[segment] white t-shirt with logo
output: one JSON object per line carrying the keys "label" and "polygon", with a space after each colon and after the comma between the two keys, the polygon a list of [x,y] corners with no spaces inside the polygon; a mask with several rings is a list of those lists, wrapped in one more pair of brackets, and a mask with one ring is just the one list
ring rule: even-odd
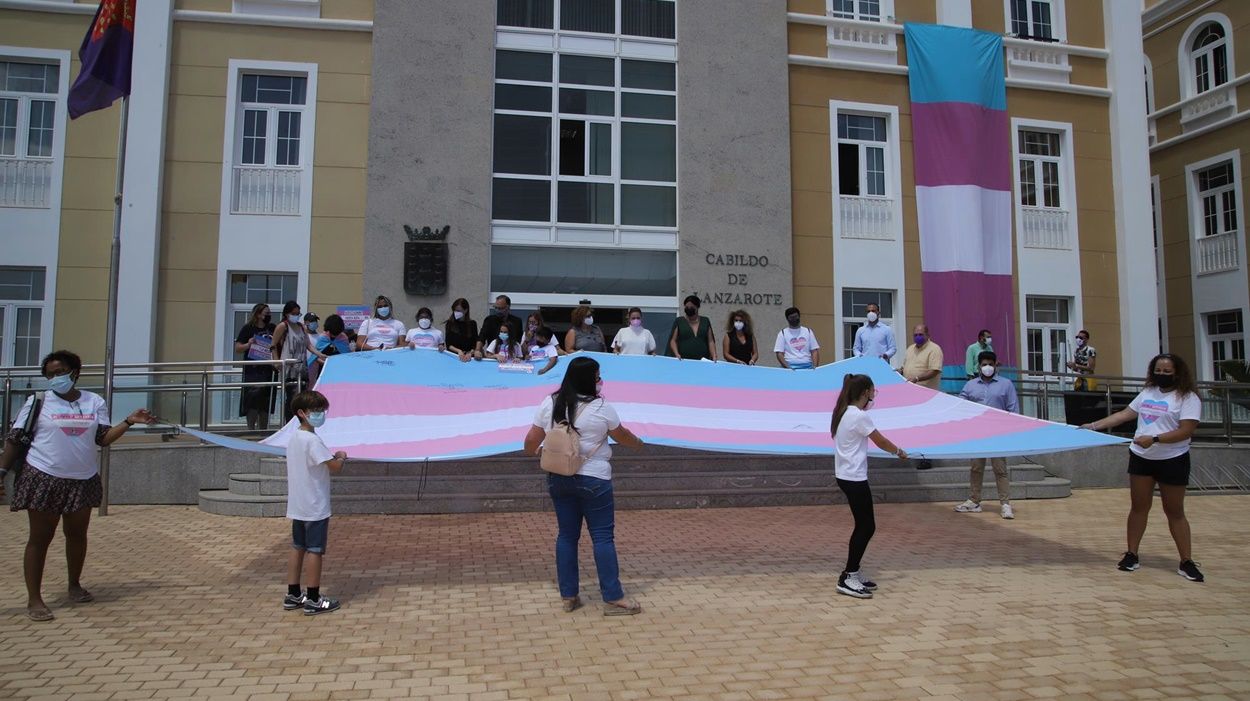
{"label": "white t-shirt with logo", "polygon": [[784,328],[779,332],[775,343],[774,352],[783,352],[786,364],[812,364],[812,351],[818,350],[820,347],[814,335],[808,327],[801,326],[797,329]]}
{"label": "white t-shirt with logo", "polygon": [[439,346],[444,345],[444,335],[442,331],[434,328],[426,329],[422,329],[418,327],[407,331],[406,340],[409,344],[415,344],[416,349],[430,349],[437,350]]}
{"label": "white t-shirt with logo", "polygon": [[288,497],[287,518],[310,522],[322,520],[331,517],[330,496],[330,473],[326,463],[334,457],[321,438],[314,432],[300,429],[293,432],[288,442],[286,450]]}
{"label": "white t-shirt with logo", "polygon": [[[1139,415],[1135,436],[1156,436],[1178,429],[1182,420],[1201,420],[1201,401],[1195,393],[1189,393],[1181,397],[1177,391],[1163,392],[1156,387],[1146,387],[1128,406]],[[1174,443],[1159,443],[1144,449],[1135,444],[1130,446],[1130,451],[1143,458],[1153,460],[1164,460],[1180,456],[1188,451],[1191,440]]]}
{"label": "white t-shirt with logo", "polygon": [[611,344],[615,348],[621,348],[621,355],[647,355],[653,353],[656,349],[656,341],[651,331],[643,326],[637,329],[627,326],[619,330]]}
{"label": "white t-shirt with logo", "polygon": [[371,317],[362,322],[357,332],[359,338],[364,338],[368,345],[375,348],[393,348],[397,346],[401,339],[405,337],[406,327],[402,322],[394,318],[382,319]]}
{"label": "white t-shirt with logo", "polygon": [[554,335],[545,346],[541,346],[534,342],[529,346],[528,353],[528,359],[533,362],[538,363],[546,363],[548,359],[558,356],[558,346]]}
{"label": "white t-shirt with logo", "polygon": [[[572,422],[580,437],[580,449],[585,461],[577,474],[607,480],[612,479],[612,469],[609,461],[613,453],[607,439],[607,434],[621,425],[619,417],[615,409],[600,397],[587,403],[580,402]],[[533,425],[548,431],[552,430],[553,398],[547,395],[534,416]]]}
{"label": "white t-shirt with logo", "polygon": [[868,436],[876,430],[873,422],[868,413],[855,406],[848,406],[838,426],[835,436],[835,478],[850,481],[867,481],[867,468]]}
{"label": "white t-shirt with logo", "polygon": [[[40,471],[58,478],[81,480],[89,479],[98,473],[99,467],[96,439],[97,427],[112,427],[104,399],[93,393],[80,390],[79,399],[70,402],[50,391],[43,392],[43,403],[35,427],[35,435],[26,458],[27,463]],[[15,418],[13,426],[19,428],[24,425],[34,401],[34,396],[25,403]]]}

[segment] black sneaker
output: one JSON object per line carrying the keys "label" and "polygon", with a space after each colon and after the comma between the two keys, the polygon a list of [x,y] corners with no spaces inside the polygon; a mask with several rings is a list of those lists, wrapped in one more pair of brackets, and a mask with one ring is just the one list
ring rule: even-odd
{"label": "black sneaker", "polygon": [[861,582],[856,574],[843,573],[840,577],[836,588],[837,592],[851,597],[863,599],[869,599],[873,597],[873,593]]}
{"label": "black sneaker", "polygon": [[339,609],[340,605],[339,601],[328,597],[322,596],[316,601],[306,600],[303,606],[303,611],[304,615],[308,616],[331,612]]}
{"label": "black sneaker", "polygon": [[1131,552],[1126,551],[1117,566],[1119,570],[1129,572],[1137,570],[1140,566],[1138,556]]}
{"label": "black sneaker", "polygon": [[286,595],[283,601],[283,609],[289,611],[290,611],[302,608],[307,600],[307,595],[302,591],[299,595]]}
{"label": "black sneaker", "polygon": [[1199,570],[1196,563],[1191,560],[1185,560],[1179,564],[1177,573],[1191,581],[1198,582],[1204,582],[1204,576]]}

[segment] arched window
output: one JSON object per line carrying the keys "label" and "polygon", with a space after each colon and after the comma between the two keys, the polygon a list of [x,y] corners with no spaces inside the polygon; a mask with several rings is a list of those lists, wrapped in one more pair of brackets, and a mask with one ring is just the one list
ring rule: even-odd
{"label": "arched window", "polygon": [[1193,86],[1195,94],[1203,93],[1228,82],[1228,46],[1224,27],[1215,22],[1210,22],[1199,28],[1190,45],[1190,57],[1194,80]]}

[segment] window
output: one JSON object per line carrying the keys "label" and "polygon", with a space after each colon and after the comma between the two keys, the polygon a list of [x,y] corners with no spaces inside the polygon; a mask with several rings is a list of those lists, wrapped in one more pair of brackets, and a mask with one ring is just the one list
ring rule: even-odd
{"label": "window", "polygon": [[857,289],[844,289],[842,293],[843,358],[854,358],[853,347],[855,335],[859,328],[867,322],[866,314],[868,304],[877,304],[880,310],[879,317],[880,322],[893,327],[893,291],[887,290]]}
{"label": "window", "polygon": [[[502,27],[522,27],[542,29],[552,29],[558,26],[561,31],[612,34],[617,33],[618,0],[497,0],[497,24]],[[676,0],[619,0],[620,35],[671,39],[675,37]]]}
{"label": "window", "polygon": [[1057,22],[1055,0],[1008,0],[1010,23],[1010,33],[1021,38],[1048,41],[1055,41],[1057,36],[1056,29]]}
{"label": "window", "polygon": [[1026,343],[1026,366],[1029,372],[1065,372],[1069,345],[1068,340],[1070,329],[1070,302],[1069,298],[1053,297],[1029,296],[1026,299],[1026,323],[1025,327]]}
{"label": "window", "polygon": [[34,366],[39,364],[45,349],[41,348],[42,328],[46,281],[46,270],[41,268],[0,267],[0,366]]}
{"label": "window", "polygon": [[496,220],[575,224],[676,227],[676,79],[674,63],[599,56],[539,53],[501,49],[496,52],[492,218]]}
{"label": "window", "polygon": [[0,206],[31,207],[48,207],[49,203],[55,136],[56,98],[59,90],[60,73],[58,64],[11,61],[0,61]]}
{"label": "window", "polygon": [[232,212],[246,214],[299,214],[303,159],[301,129],[304,115],[308,79],[304,76],[243,73],[239,81],[239,101]]}
{"label": "window", "polygon": [[1199,29],[1190,46],[1190,55],[1193,69],[1195,93],[1199,94],[1229,82],[1228,67],[1227,42],[1224,28],[1219,23],[1211,22]]}
{"label": "window", "polygon": [[837,117],[838,143],[838,172],[839,194],[846,196],[888,196],[885,161],[887,137],[885,117],[839,112]]}
{"label": "window", "polygon": [[1244,327],[1241,309],[1204,314],[1208,342],[1211,353],[1212,371],[1211,377],[1218,382],[1227,378],[1221,364],[1227,361],[1246,362]]}
{"label": "window", "polygon": [[270,305],[274,324],[278,323],[282,306],[287,300],[297,299],[297,273],[264,273],[230,272],[229,277],[229,306],[228,327],[223,335],[226,341],[226,358],[234,356],[233,343],[243,325],[247,323],[252,307],[259,302]]}
{"label": "window", "polygon": [[1060,133],[1022,129],[1018,133],[1018,165],[1020,189],[1020,205],[1030,207],[1062,208],[1060,177],[1062,159]]}
{"label": "window", "polygon": [[1238,218],[1236,198],[1236,183],[1232,161],[1226,161],[1219,164],[1196,172],[1201,207],[1202,235],[1206,237],[1238,232]]}
{"label": "window", "polygon": [[881,0],[831,0],[829,12],[835,18],[880,22],[882,17]]}

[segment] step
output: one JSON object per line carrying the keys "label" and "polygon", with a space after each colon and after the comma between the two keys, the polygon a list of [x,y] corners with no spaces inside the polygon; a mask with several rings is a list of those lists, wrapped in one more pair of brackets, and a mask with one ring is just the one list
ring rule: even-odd
{"label": "step", "polygon": [[[419,500],[416,495],[392,492],[334,495],[333,504],[335,514],[415,514],[534,511],[550,510],[550,499],[540,491],[536,493],[423,493]],[[615,493],[618,509],[719,508],[732,507],[816,505],[845,503],[841,491],[831,488],[775,486],[750,489],[691,489],[648,492],[619,488]],[[241,494],[225,490],[206,490],[198,493],[201,510],[222,515],[264,517],[283,517],[287,500],[281,495]],[[874,500],[881,503],[904,502],[942,502],[957,503],[967,497],[967,484],[907,485],[874,485]],[[1070,481],[1046,476],[1039,480],[1012,482],[1013,499],[1062,498],[1071,495]],[[991,501],[997,498],[992,482],[984,491],[984,498]]]}

